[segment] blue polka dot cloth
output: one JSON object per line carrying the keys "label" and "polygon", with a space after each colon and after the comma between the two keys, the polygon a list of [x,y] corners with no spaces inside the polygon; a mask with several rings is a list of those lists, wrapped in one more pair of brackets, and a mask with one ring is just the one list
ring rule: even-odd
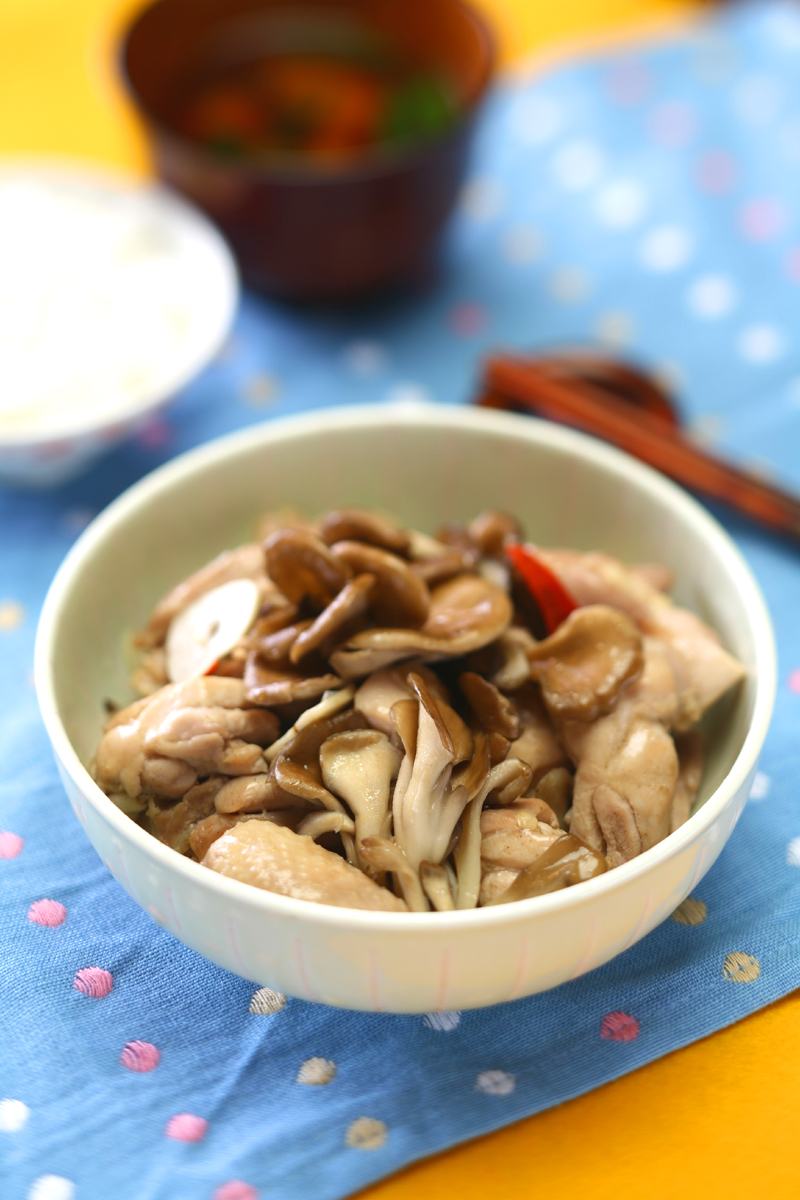
{"label": "blue polka dot cloth", "polygon": [[588,340],[623,349],[674,384],[689,428],[717,450],[800,488],[800,9],[793,3],[734,7],[666,39],[500,83],[480,125],[473,172],[451,229],[440,274],[422,295],[348,311],[298,311],[246,296],[226,352],[138,437],[72,484],[42,495],[0,490],[0,964],[0,1196],[8,1200],[335,1200],[417,1159],[582,1093],[743,1017],[800,985],[800,816],[796,802],[796,732],[800,709],[799,551],[726,514],[720,514],[762,583],[776,622],[782,675],[775,717],[745,814],[715,866],[674,918],[610,964],[549,993],[488,1010],[404,1016],[347,1013],[300,1002],[225,974],[156,927],[104,869],[70,810],[39,718],[31,680],[34,630],[47,585],[78,531],[121,490],[167,458],[210,437],[274,415],[348,402],[421,397],[452,404],[470,401],[481,355],[498,345],[525,348]]}

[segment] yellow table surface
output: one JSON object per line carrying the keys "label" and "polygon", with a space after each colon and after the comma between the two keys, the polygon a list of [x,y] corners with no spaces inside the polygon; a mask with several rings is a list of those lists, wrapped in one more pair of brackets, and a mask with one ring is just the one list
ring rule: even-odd
{"label": "yellow table surface", "polygon": [[[704,1200],[708,1197],[762,1195],[772,1200],[800,1198],[800,1179],[791,1148],[798,1110],[800,992],[786,999],[728,1029],[573,1101],[417,1165],[361,1193],[361,1200],[411,1200],[416,1197],[470,1200],[574,1197],[587,1200]],[[86,156],[115,165],[146,169],[143,144],[114,77],[114,36],[125,14],[139,5],[112,0],[0,0],[0,153],[52,152]],[[559,50],[564,43],[579,44],[626,35],[634,28],[677,20],[697,9],[690,0],[568,0],[547,4],[526,0],[478,0],[494,22],[504,63]]]}

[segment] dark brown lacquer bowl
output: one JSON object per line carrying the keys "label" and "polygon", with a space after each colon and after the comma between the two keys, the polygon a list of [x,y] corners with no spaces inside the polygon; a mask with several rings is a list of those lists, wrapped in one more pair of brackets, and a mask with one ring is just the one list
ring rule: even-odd
{"label": "dark brown lacquer bowl", "polygon": [[[437,240],[453,207],[464,175],[476,113],[490,79],[493,65],[493,42],[482,18],[458,0],[158,0],[134,19],[123,44],[123,66],[130,90],[145,120],[158,176],[206,211],[232,244],[246,282],[267,293],[292,300],[343,299],[425,277],[433,258]],[[268,54],[289,35],[302,40],[304,31],[332,27],[338,21],[368,27],[409,61],[446,79],[457,100],[457,120],[433,140],[394,150],[368,149],[346,165],[331,171],[297,155],[293,162],[225,161],[180,134],[176,128],[176,99],[196,82],[229,65],[235,55],[247,60]]]}

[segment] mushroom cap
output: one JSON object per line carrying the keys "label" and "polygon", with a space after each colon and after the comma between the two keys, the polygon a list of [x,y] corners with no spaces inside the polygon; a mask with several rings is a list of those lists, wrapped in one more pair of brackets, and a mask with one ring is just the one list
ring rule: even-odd
{"label": "mushroom cap", "polygon": [[549,893],[594,877],[605,872],[607,868],[605,860],[600,854],[592,850],[572,834],[564,834],[555,839],[549,847],[529,866],[520,871],[511,886],[494,899],[487,901],[487,906],[511,902]]}
{"label": "mushroom cap", "polygon": [[335,556],[321,538],[304,529],[285,528],[276,531],[263,543],[269,577],[286,598],[294,604],[299,604],[306,599],[319,609],[325,608],[353,574],[344,561]]}
{"label": "mushroom cap", "polygon": [[471,759],[474,747],[473,736],[466,724],[450,705],[430,691],[422,677],[412,672],[408,677],[408,681],[424,707],[436,725],[443,745],[452,756],[453,765]]}
{"label": "mushroom cap", "polygon": [[448,697],[447,690],[435,674],[423,664],[416,662],[372,672],[359,687],[355,695],[354,706],[364,713],[370,725],[392,736],[396,730],[391,715],[392,706],[399,700],[413,698],[414,693],[407,677],[412,670],[422,678],[431,692],[446,701]]}
{"label": "mushroom cap", "polygon": [[444,554],[434,557],[429,557],[413,564],[413,570],[426,584],[430,588],[436,587],[443,583],[448,581],[466,570],[472,570],[472,567],[465,567],[464,556],[457,550],[445,550]]}
{"label": "mushroom cap", "polygon": [[527,650],[532,673],[540,682],[545,703],[551,715],[562,720],[592,721],[611,710],[623,685],[640,674],[644,663],[642,637],[633,620],[620,610],[606,605],[589,605],[573,611],[549,637]]}
{"label": "mushroom cap", "polygon": [[367,611],[369,595],[377,579],[372,574],[364,573],[348,581],[318,617],[299,633],[289,653],[290,661],[296,665],[311,652],[317,650],[324,653],[323,647],[327,643],[329,648],[338,641],[344,641],[359,629],[359,620]]}
{"label": "mushroom cap", "polygon": [[475,672],[463,672],[459,678],[459,685],[482,729],[487,733],[498,733],[511,742],[518,737],[521,729],[520,722],[514,703],[500,692],[491,682]]}
{"label": "mushroom cap", "polygon": [[471,540],[479,549],[481,554],[497,558],[501,558],[506,539],[511,538],[518,541],[522,535],[522,530],[518,521],[509,514],[494,510],[489,510],[481,513],[469,524],[467,532]]}
{"label": "mushroom cap", "polygon": [[366,722],[362,714],[351,710],[312,723],[300,730],[273,762],[270,773],[281,788],[295,796],[312,801],[316,801],[323,807],[333,811],[345,812],[338,799],[330,793],[323,783],[320,761],[320,748],[327,738],[341,732],[354,729],[364,729]]}
{"label": "mushroom cap", "polygon": [[408,553],[411,540],[409,532],[399,526],[389,518],[371,510],[353,508],[349,509],[330,510],[319,521],[319,534],[328,546],[341,541],[356,541],[370,544],[396,554],[404,555]]}
{"label": "mushroom cap", "polygon": [[408,562],[387,550],[357,541],[339,541],[332,546],[332,552],[355,574],[369,573],[375,578],[369,597],[369,603],[375,621],[383,625],[405,628],[417,628],[423,625],[428,615],[430,604],[430,594],[424,581]]}
{"label": "mushroom cap", "polygon": [[454,771],[451,777],[451,787],[461,786],[465,787],[469,801],[481,790],[485,783],[491,766],[490,759],[489,740],[481,730],[476,730],[473,735],[474,741],[474,749],[471,758],[462,764],[458,770]]}
{"label": "mushroom cap", "polygon": [[261,661],[257,653],[251,652],[246,660],[244,672],[245,699],[251,704],[268,707],[316,699],[326,691],[336,688],[342,684],[342,679],[331,673],[311,677],[300,668],[293,668],[267,665]]}
{"label": "mushroom cap", "polygon": [[477,575],[462,575],[439,586],[432,592],[428,617],[421,629],[376,628],[357,634],[331,656],[331,666],[345,678],[356,678],[406,658],[417,657],[438,658],[459,656],[473,652],[498,638],[510,624],[513,614],[512,602],[504,591]]}
{"label": "mushroom cap", "polygon": [[383,732],[372,729],[354,729],[331,735],[320,747],[320,764],[323,781],[328,789],[346,802],[358,820],[373,817],[379,826],[383,824],[388,810],[391,781],[396,777],[401,761],[401,753]]}

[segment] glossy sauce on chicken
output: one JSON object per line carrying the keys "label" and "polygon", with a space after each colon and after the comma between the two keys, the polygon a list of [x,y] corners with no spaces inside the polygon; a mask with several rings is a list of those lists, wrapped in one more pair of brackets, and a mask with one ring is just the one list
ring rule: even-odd
{"label": "glossy sauce on chicken", "polygon": [[319,903],[387,911],[445,911],[508,903],[580,884],[650,849],[688,819],[702,779],[702,743],[694,727],[709,708],[745,674],[707,625],[669,600],[664,569],[630,567],[602,554],[531,547],[508,514],[482,513],[466,526],[447,525],[435,537],[402,527],[382,513],[336,509],[313,521],[285,513],[262,518],[256,542],[223,553],[161,599],[138,638],[142,659],[132,679],[142,698],[111,716],[92,765],[97,782],[114,802],[162,842],[223,874],[269,891]]}

